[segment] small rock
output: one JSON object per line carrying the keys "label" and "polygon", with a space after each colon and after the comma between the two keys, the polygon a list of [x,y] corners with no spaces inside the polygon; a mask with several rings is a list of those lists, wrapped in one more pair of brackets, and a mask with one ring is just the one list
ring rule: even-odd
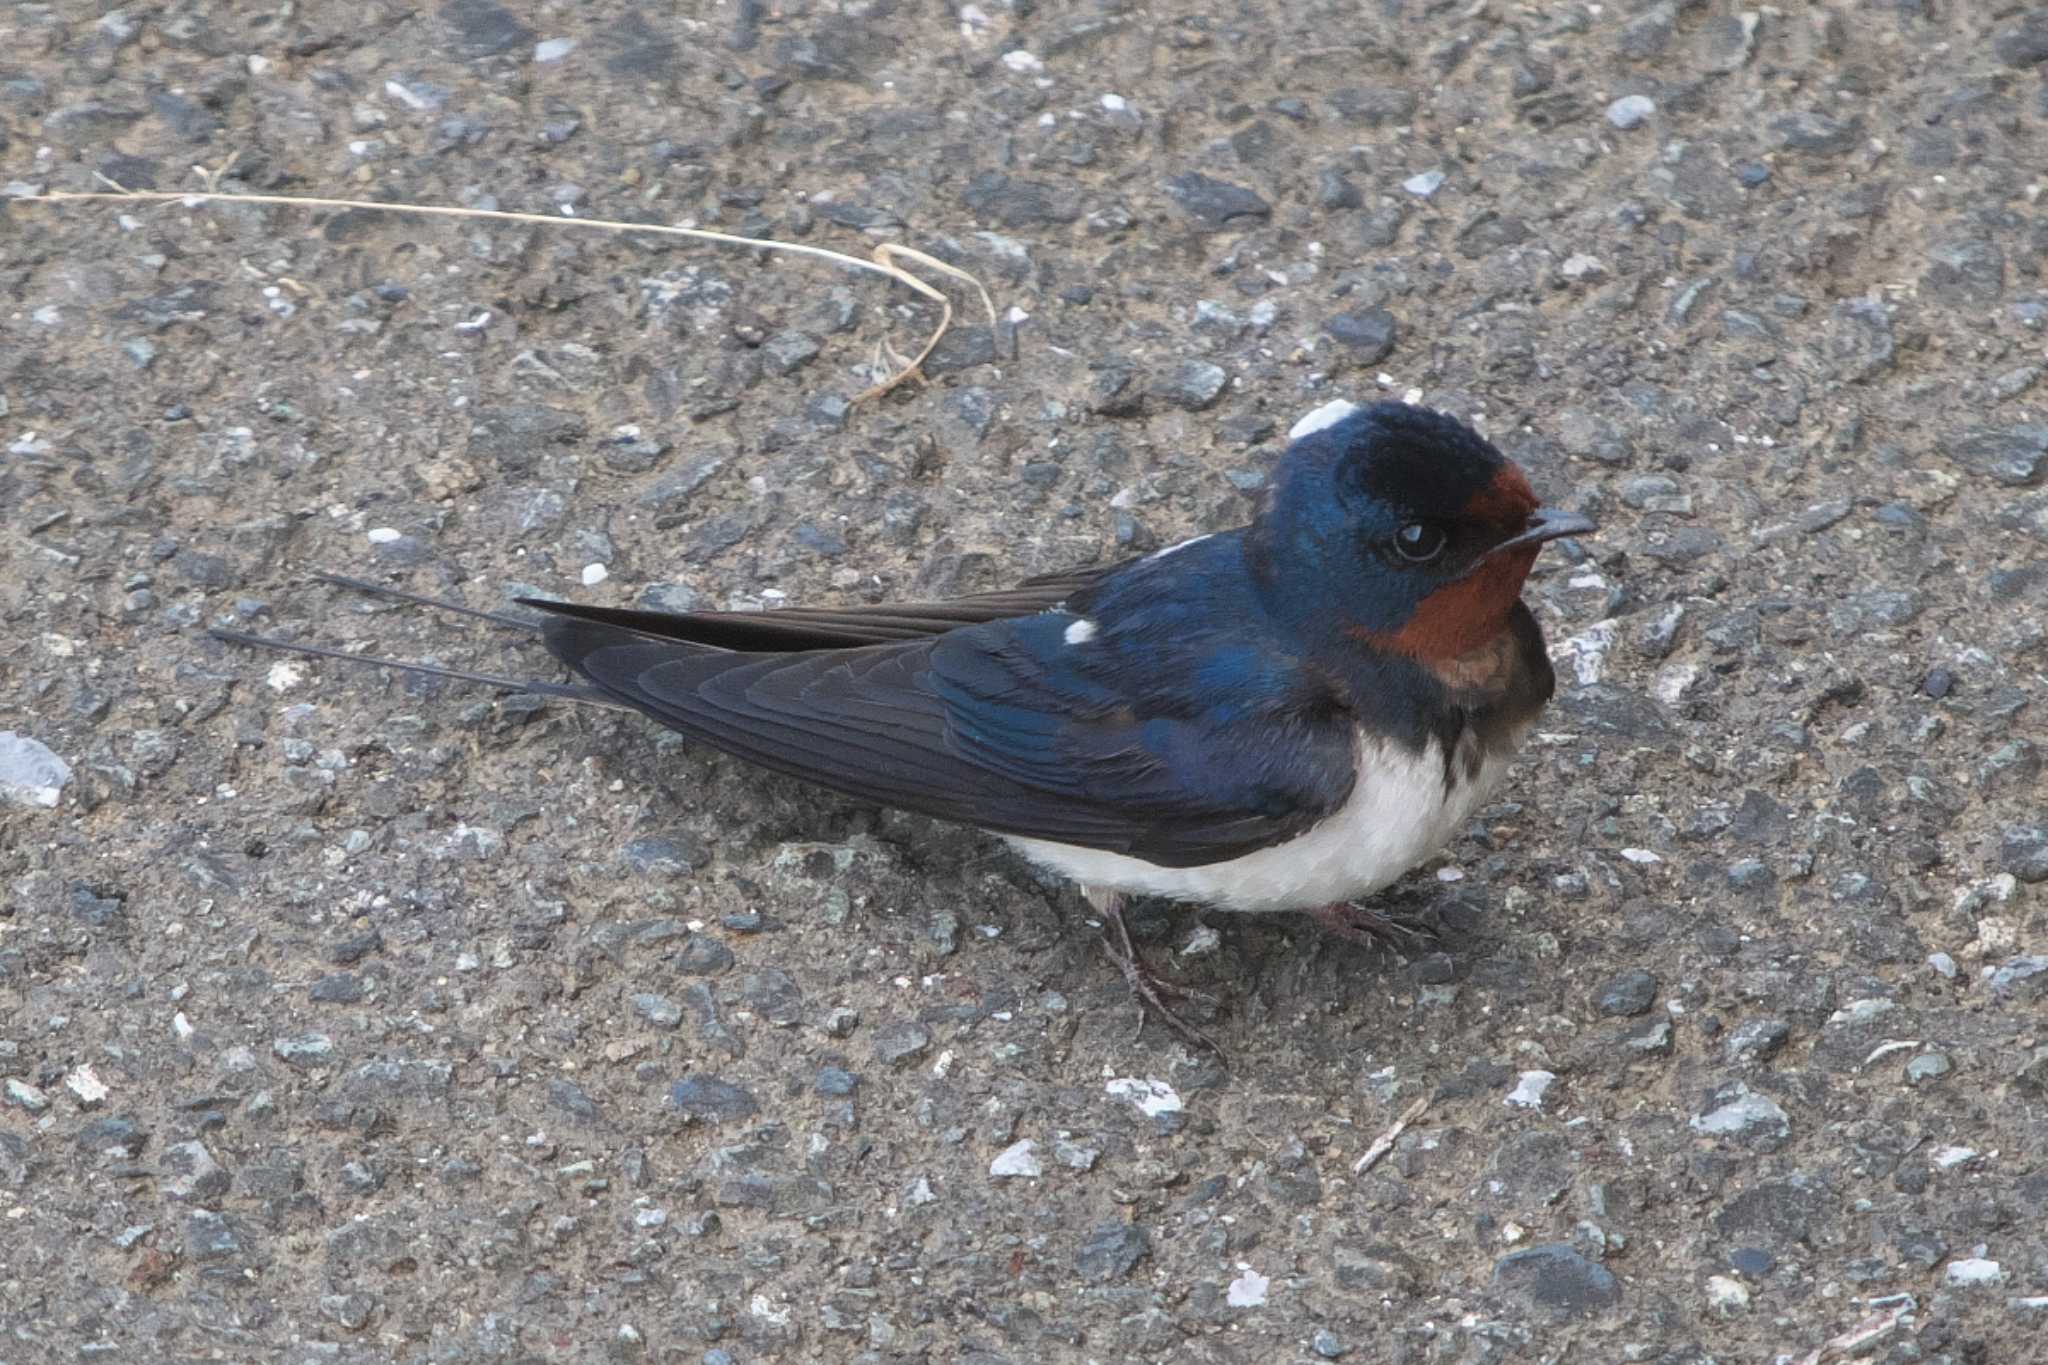
{"label": "small rock", "polygon": [[1917,1085],[1932,1081],[1948,1074],[1953,1068],[1950,1058],[1943,1053],[1931,1052],[1917,1055],[1905,1066],[1905,1076],[1908,1083]]}
{"label": "small rock", "polygon": [[1149,1242],[1142,1228],[1118,1221],[1098,1223],[1086,1236],[1076,1256],[1076,1269],[1084,1283],[1104,1284],[1124,1277],[1142,1260],[1149,1255]]}
{"label": "small rock", "polygon": [[1724,1058],[1732,1065],[1767,1061],[1778,1053],[1789,1039],[1791,1025],[1782,1018],[1748,1019],[1731,1031],[1723,1046]]}
{"label": "small rock", "polygon": [[1214,404],[1227,386],[1229,376],[1223,368],[1208,361],[1190,358],[1182,362],[1154,384],[1154,392],[1167,401],[1187,411],[1201,411]]}
{"label": "small rock", "polygon": [[2048,466],[2048,425],[2022,425],[2000,430],[1979,429],[1964,434],[1959,440],[1942,444],[1942,449],[1955,463],[2009,487],[2026,487],[2037,483]]}
{"label": "small rock", "polygon": [[1266,200],[1250,190],[1194,171],[1169,179],[1163,187],[1167,196],[1181,212],[1202,226],[1211,230],[1221,229],[1248,219],[1265,219],[1272,212]]}
{"label": "small rock", "polygon": [[1593,1005],[1598,1014],[1608,1017],[1632,1017],[1646,1012],[1655,1000],[1659,984],[1656,977],[1646,970],[1638,968],[1620,973],[1600,985],[1593,994]]}
{"label": "small rock", "polygon": [[2021,882],[2031,884],[2048,881],[2048,831],[2038,826],[2009,826],[2002,832],[2000,844],[2000,860],[2002,868]]}
{"label": "small rock", "polygon": [[1227,1289],[1226,1300],[1229,1306],[1239,1308],[1258,1307],[1266,1304],[1271,1282],[1269,1278],[1246,1266],[1241,1266],[1239,1275],[1231,1281]]}
{"label": "small rock", "polygon": [[228,1191],[230,1178],[200,1141],[186,1141],[165,1148],[159,1161],[165,1175],[160,1185],[166,1195],[174,1199],[203,1203],[213,1200]]}
{"label": "small rock", "polygon": [[1038,1154],[1038,1145],[1035,1140],[1025,1139],[1017,1142],[1002,1151],[990,1164],[989,1173],[993,1178],[1034,1178],[1043,1175],[1043,1166]]}
{"label": "small rock", "polygon": [[667,997],[653,993],[642,993],[631,996],[631,1004],[636,1013],[659,1028],[672,1030],[678,1027],[682,1018],[681,1007]]}
{"label": "small rock", "polygon": [[1314,1334],[1311,1341],[1311,1348],[1319,1356],[1325,1359],[1340,1359],[1348,1353],[1348,1348],[1343,1345],[1340,1339],[1327,1329],[1318,1329]]}
{"label": "small rock", "polygon": [[11,731],[0,731],[0,803],[47,809],[57,807],[63,788],[71,781],[72,769],[49,748],[37,740]]}
{"label": "small rock", "polygon": [[1092,1170],[1101,1155],[1098,1149],[1079,1144],[1064,1136],[1056,1137],[1053,1145],[1054,1157],[1060,1164],[1076,1170],[1085,1171]]}
{"label": "small rock", "polygon": [[1739,1081],[1714,1091],[1705,1110],[1690,1121],[1691,1130],[1706,1136],[1726,1136],[1767,1149],[1780,1145],[1790,1136],[1791,1124],[1786,1111],[1771,1097],[1752,1091]]}
{"label": "small rock", "polygon": [[1656,111],[1654,100],[1642,95],[1629,95],[1614,100],[1606,109],[1606,117],[1609,123],[1617,129],[1626,130],[1634,129],[1644,123]]}
{"label": "small rock", "polygon": [[333,1042],[327,1035],[315,1031],[274,1039],[273,1050],[279,1058],[294,1066],[317,1066],[331,1059],[335,1050]]}
{"label": "small rock", "polygon": [[1539,1070],[1520,1072],[1517,1085],[1505,1098],[1504,1103],[1510,1106],[1534,1109],[1541,1108],[1547,1090],[1557,1079],[1555,1073]]}
{"label": "small rock", "polygon": [[691,841],[661,836],[649,836],[632,840],[622,849],[622,856],[633,871],[643,876],[673,878],[690,875],[695,865],[706,858],[706,851]]}
{"label": "small rock", "polygon": [[1945,1266],[1944,1279],[1951,1285],[1961,1287],[1986,1287],[1995,1286],[2003,1282],[2005,1276],[1999,1262],[1978,1257],[1954,1259]]}
{"label": "small rock", "polygon": [[2048,8],[2036,8],[2021,15],[2017,22],[2000,29],[1993,38],[1993,51],[1999,60],[2012,67],[2025,68],[2048,62]]}
{"label": "small rock", "polygon": [[1673,1051],[1675,1030],[1669,1019],[1653,1018],[1625,1032],[1618,1041],[1625,1050],[1641,1055],[1655,1057],[1668,1056]]}
{"label": "small rock", "polygon": [[1731,1251],[1728,1256],[1730,1266],[1745,1277],[1755,1280],[1767,1275],[1776,1267],[1777,1259],[1767,1250],[1755,1247],[1740,1247]]}
{"label": "small rock", "polygon": [[818,1072],[814,1082],[815,1092],[824,1095],[838,1097],[850,1096],[857,1090],[859,1082],[858,1077],[842,1068],[825,1064]]}
{"label": "small rock", "polygon": [[2009,958],[1991,973],[1988,983],[1995,994],[2002,997],[2032,1000],[2048,997],[2048,956],[2034,955],[2022,955]]}
{"label": "small rock", "polygon": [[49,1101],[45,1092],[27,1081],[10,1077],[5,1083],[5,1094],[9,1100],[31,1114],[41,1114],[49,1108]]}
{"label": "small rock", "polygon": [[1447,177],[1443,171],[1432,169],[1409,177],[1402,182],[1402,188],[1410,194],[1425,199],[1431,198],[1444,184]]}
{"label": "small rock", "polygon": [[1844,121],[1816,112],[1798,112],[1780,117],[1772,122],[1771,128],[1781,148],[1819,159],[1832,158],[1853,149],[1862,137],[1860,119]]}
{"label": "small rock", "polygon": [[223,1259],[240,1254],[243,1248],[233,1227],[222,1214],[206,1210],[195,1210],[187,1219],[185,1241],[185,1252],[195,1260],[214,1260]]}
{"label": "small rock", "polygon": [[1384,308],[1369,308],[1335,315],[1325,325],[1325,333],[1346,349],[1352,360],[1361,365],[1373,365],[1385,358],[1395,346],[1398,334],[1398,324],[1392,313]]}
{"label": "small rock", "polygon": [[1716,1275],[1708,1277],[1706,1284],[1708,1302],[1711,1307],[1724,1312],[1738,1311],[1747,1307],[1750,1301],[1750,1291],[1739,1282],[1729,1277]]}
{"label": "small rock", "polygon": [[1543,1310],[1559,1320],[1588,1315],[1619,1303],[1622,1291],[1615,1275],[1565,1243],[1540,1244],[1511,1253],[1497,1261],[1492,1275],[1495,1285],[1518,1295],[1536,1309]]}
{"label": "small rock", "polygon": [[872,1046],[875,1057],[886,1066],[897,1067],[905,1066],[923,1057],[929,1050],[931,1038],[928,1030],[916,1022],[904,1020],[888,1023],[874,1031]]}
{"label": "small rock", "polygon": [[688,1121],[721,1122],[749,1117],[759,1111],[759,1103],[751,1093],[740,1087],[712,1077],[693,1076],[675,1083],[670,1090],[669,1105]]}
{"label": "small rock", "polygon": [[759,347],[772,370],[779,375],[789,375],[804,367],[820,354],[822,347],[818,339],[806,333],[792,329],[785,329],[772,335]]}

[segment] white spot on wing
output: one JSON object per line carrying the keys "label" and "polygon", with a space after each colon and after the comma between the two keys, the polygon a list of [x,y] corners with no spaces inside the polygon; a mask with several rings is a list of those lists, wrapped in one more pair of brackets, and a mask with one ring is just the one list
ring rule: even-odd
{"label": "white spot on wing", "polygon": [[1092,640],[1097,635],[1097,626],[1091,619],[1079,618],[1072,622],[1064,632],[1065,643],[1069,645],[1080,645]]}
{"label": "white spot on wing", "polygon": [[1289,431],[1289,440],[1296,440],[1334,425],[1360,409],[1359,405],[1346,400],[1338,399],[1321,405],[1298,420]]}

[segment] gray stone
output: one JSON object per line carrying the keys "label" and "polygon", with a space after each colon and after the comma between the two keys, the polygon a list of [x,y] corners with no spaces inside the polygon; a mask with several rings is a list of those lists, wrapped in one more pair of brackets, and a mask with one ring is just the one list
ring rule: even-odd
{"label": "gray stone", "polygon": [[1529,1306],[1559,1321],[1591,1315],[1621,1303],[1621,1286],[1614,1275],[1564,1242],[1533,1246],[1510,1253],[1496,1262],[1492,1278],[1495,1285],[1525,1301]]}
{"label": "gray stone", "polygon": [[1181,362],[1154,383],[1154,392],[1167,401],[1187,411],[1201,411],[1213,405],[1227,387],[1229,374],[1221,367],[1205,360],[1189,359]]}
{"label": "gray stone", "polygon": [[748,1090],[713,1077],[694,1076],[674,1083],[669,1094],[669,1105],[686,1120],[716,1123],[746,1118],[759,1112],[759,1103]]}
{"label": "gray stone", "polygon": [[450,29],[460,56],[473,59],[496,56],[531,48],[536,36],[508,10],[493,0],[448,0],[439,9],[441,20]]}
{"label": "gray stone", "polygon": [[1384,359],[1394,349],[1398,336],[1398,322],[1388,309],[1375,307],[1334,315],[1325,325],[1324,331],[1343,348],[1349,359],[1361,365],[1373,365]]}
{"label": "gray stone", "polygon": [[535,468],[552,447],[573,445],[583,439],[588,427],[580,413],[535,404],[516,404],[478,411],[471,419],[469,453],[494,461],[500,468],[510,472],[526,472]]}
{"label": "gray stone", "polygon": [[2030,954],[2012,957],[2001,963],[1990,975],[1988,983],[1993,992],[2001,997],[2030,1001],[2048,998],[2048,956]]}
{"label": "gray stone", "polygon": [[805,332],[786,328],[773,334],[761,346],[761,352],[774,372],[780,375],[792,374],[807,365],[821,353],[821,344],[818,339]]}
{"label": "gray stone", "polygon": [[159,1186],[169,1198],[198,1203],[210,1202],[226,1192],[231,1180],[202,1142],[194,1140],[175,1144],[164,1149],[159,1160],[163,1175]]}
{"label": "gray stone", "polygon": [[196,1210],[188,1216],[185,1235],[185,1253],[196,1261],[222,1260],[240,1255],[244,1248],[234,1225],[220,1213],[206,1210]]}
{"label": "gray stone", "polygon": [[2024,68],[2048,62],[2048,8],[2035,8],[2024,13],[2014,22],[1999,29],[1993,37],[1993,51],[2000,61],[2009,66]]}
{"label": "gray stone", "polygon": [[1271,209],[1264,199],[1249,189],[1195,172],[1189,172],[1168,180],[1163,187],[1168,199],[1188,218],[1205,229],[1218,230],[1234,226],[1249,226],[1249,220],[1261,220],[1271,215]]}
{"label": "gray stone", "polygon": [[1602,983],[1594,992],[1593,1003],[1596,1012],[1607,1017],[1628,1017],[1642,1014],[1650,1008],[1656,997],[1658,986],[1657,978],[1648,971],[1638,968],[1623,972]]}
{"label": "gray stone", "polygon": [[2001,868],[2025,883],[2048,882],[2048,830],[2037,826],[2009,826],[2000,834],[1999,859]]}
{"label": "gray stone", "polygon": [[1769,1096],[1755,1092],[1742,1082],[1733,1082],[1710,1093],[1700,1113],[1690,1120],[1691,1130],[1704,1136],[1729,1138],[1760,1150],[1775,1150],[1789,1138],[1791,1130],[1790,1118],[1784,1109]]}
{"label": "gray stone", "polygon": [[636,1014],[659,1028],[672,1030],[678,1027],[682,1018],[681,1007],[667,997],[653,993],[638,993],[630,997],[630,1002]]}
{"label": "gray stone", "polygon": [[1096,1224],[1085,1237],[1076,1255],[1075,1268],[1081,1279],[1089,1284],[1104,1284],[1124,1277],[1142,1260],[1149,1255],[1149,1241],[1143,1229],[1121,1221],[1110,1221]]}
{"label": "gray stone", "polygon": [[273,1050],[279,1058],[295,1066],[317,1066],[331,1060],[335,1051],[333,1041],[326,1035],[315,1031],[277,1038],[273,1043]]}
{"label": "gray stone", "polygon": [[1723,1045],[1723,1054],[1729,1064],[1736,1065],[1768,1061],[1783,1049],[1790,1036],[1790,1025],[1786,1020],[1774,1018],[1747,1019],[1730,1031]]}
{"label": "gray stone", "polygon": [[1942,444],[1944,453],[1956,463],[1973,472],[1984,475],[2005,486],[2026,487],[2038,483],[2048,465],[2048,425],[2022,425],[2000,430],[1981,428],[1965,433],[1960,439]]}
{"label": "gray stone", "polygon": [[1053,183],[1028,180],[989,170],[976,176],[962,194],[963,203],[978,218],[1008,228],[1063,225],[1075,221],[1080,215],[1079,201],[1071,189]]}
{"label": "gray stone", "polygon": [[924,1027],[914,1021],[900,1020],[885,1024],[874,1031],[871,1043],[875,1057],[886,1066],[895,1067],[906,1066],[924,1056],[930,1048],[930,1034]]}

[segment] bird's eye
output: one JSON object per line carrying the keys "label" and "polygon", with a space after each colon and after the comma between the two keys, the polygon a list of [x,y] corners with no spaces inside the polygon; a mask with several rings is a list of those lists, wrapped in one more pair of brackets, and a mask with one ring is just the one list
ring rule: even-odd
{"label": "bird's eye", "polygon": [[1431,523],[1420,522],[1404,525],[1394,535],[1395,548],[1402,559],[1415,564],[1427,563],[1437,558],[1445,548],[1448,539],[1442,528]]}

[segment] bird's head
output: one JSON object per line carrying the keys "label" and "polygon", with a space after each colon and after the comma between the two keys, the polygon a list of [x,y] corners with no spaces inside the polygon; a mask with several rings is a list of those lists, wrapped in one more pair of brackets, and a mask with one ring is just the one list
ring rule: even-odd
{"label": "bird's head", "polygon": [[1542,507],[1522,470],[1470,427],[1446,414],[1386,401],[1351,413],[1292,442],[1275,473],[1272,497],[1250,540],[1252,565],[1268,606],[1312,639],[1359,641],[1438,668],[1494,640],[1506,625],[1541,546],[1552,539],[1596,529],[1585,516]]}

